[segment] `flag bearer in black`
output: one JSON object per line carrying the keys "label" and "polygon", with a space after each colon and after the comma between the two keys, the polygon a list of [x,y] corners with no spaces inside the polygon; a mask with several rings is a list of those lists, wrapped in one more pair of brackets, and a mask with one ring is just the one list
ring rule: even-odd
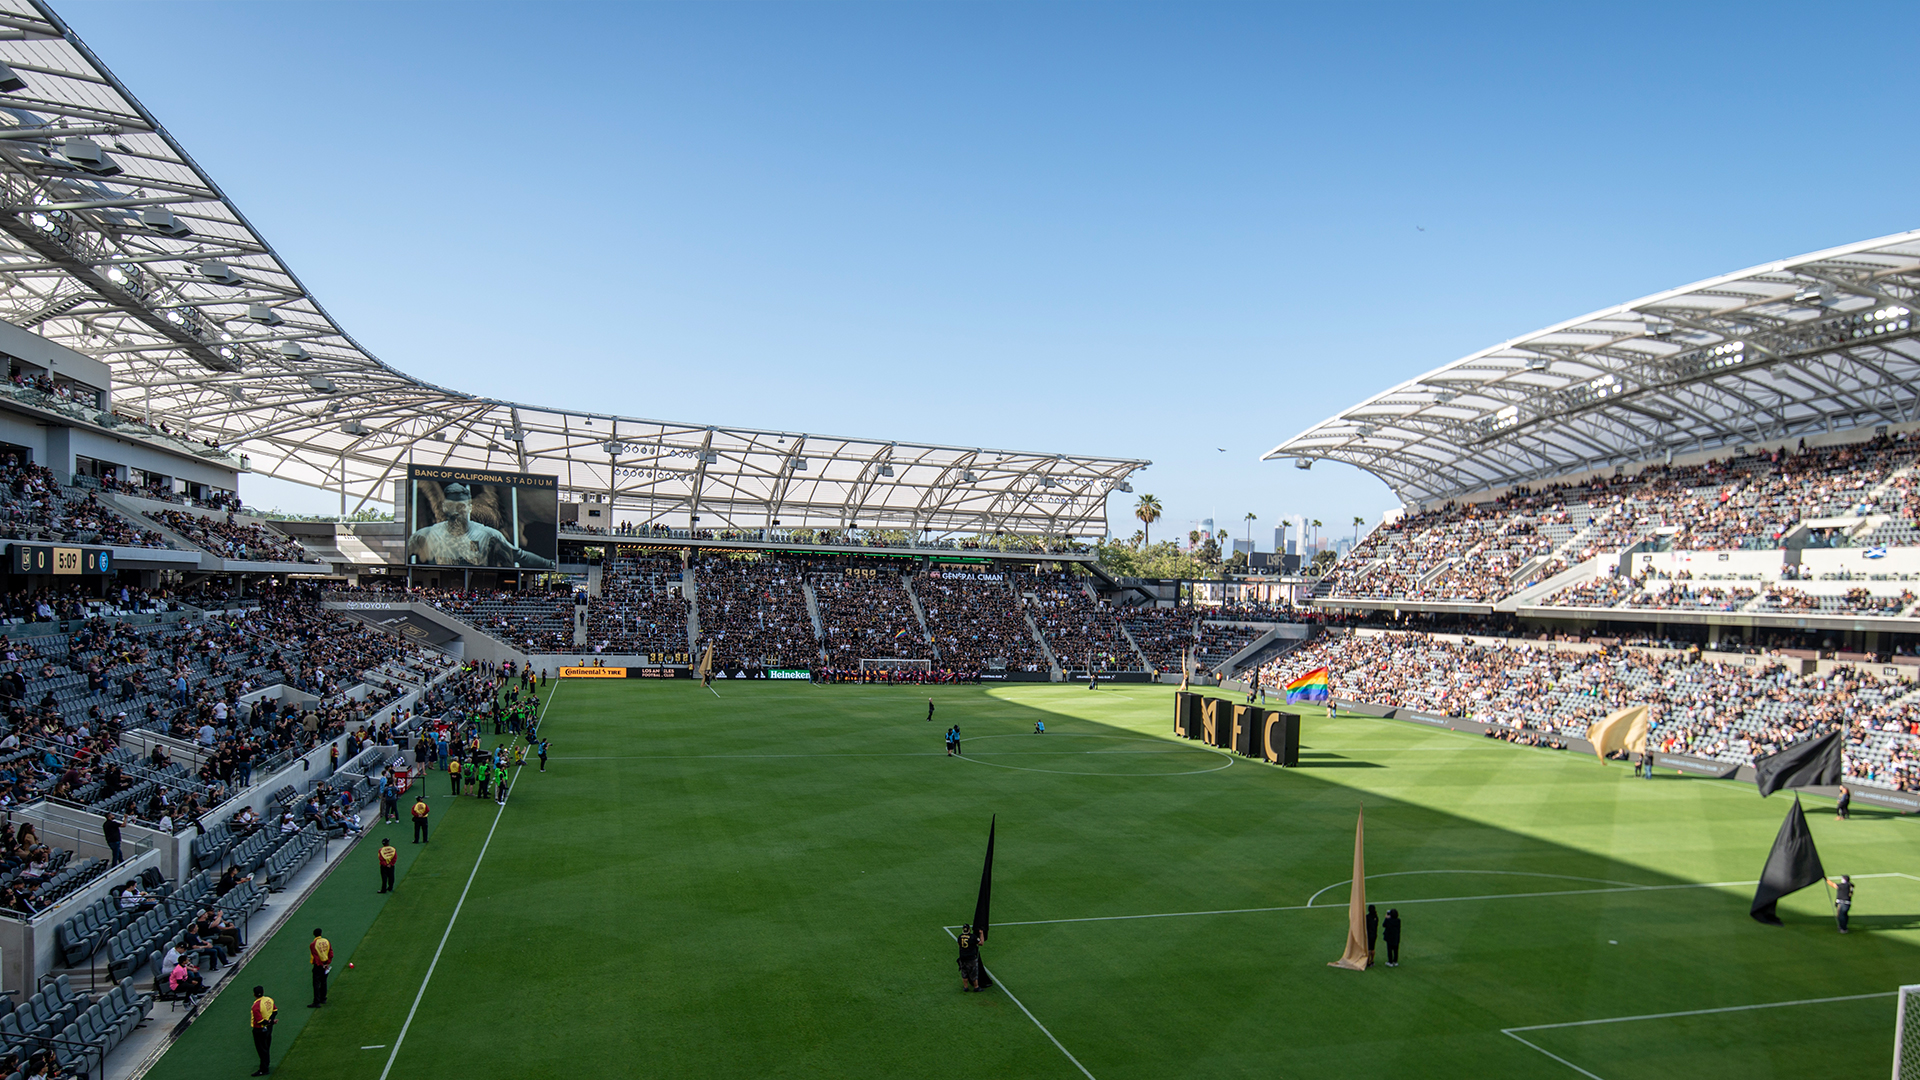
{"label": "flag bearer in black", "polygon": [[1850,907],[1854,889],[1849,875],[1842,875],[1838,880],[1828,879],[1828,883],[1834,888],[1834,904],[1839,933],[1847,935]]}
{"label": "flag bearer in black", "polygon": [[1401,920],[1397,909],[1389,909],[1382,927],[1387,953],[1387,967],[1397,967],[1402,927]]}
{"label": "flag bearer in black", "polygon": [[1366,924],[1368,963],[1371,967],[1378,939],[1379,919],[1375,905],[1370,904],[1367,909],[1366,916]]}
{"label": "flag bearer in black", "polygon": [[974,992],[986,989],[992,985],[980,957],[980,939],[975,936],[972,925],[962,926],[958,939],[959,945],[958,963],[964,991]]}

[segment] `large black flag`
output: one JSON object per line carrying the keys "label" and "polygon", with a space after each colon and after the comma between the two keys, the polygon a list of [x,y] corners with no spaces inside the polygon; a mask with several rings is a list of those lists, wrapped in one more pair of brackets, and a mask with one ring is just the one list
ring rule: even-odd
{"label": "large black flag", "polygon": [[1750,913],[1758,921],[1772,925],[1783,925],[1775,911],[1778,900],[1802,888],[1823,880],[1825,874],[1797,796],[1777,836],[1761,876]]}
{"label": "large black flag", "polygon": [[1774,754],[1756,759],[1753,765],[1760,794],[1764,797],[1778,790],[1820,785],[1839,785],[1842,781],[1843,729],[1836,729],[1826,735],[1791,745]]}
{"label": "large black flag", "polygon": [[997,823],[997,814],[990,821],[990,830],[974,917],[972,924],[977,939],[983,941],[987,938],[989,925],[995,834]]}

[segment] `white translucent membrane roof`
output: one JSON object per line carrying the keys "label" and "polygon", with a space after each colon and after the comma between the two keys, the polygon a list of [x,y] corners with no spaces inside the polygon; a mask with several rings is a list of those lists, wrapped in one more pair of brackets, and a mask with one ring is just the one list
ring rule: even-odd
{"label": "white translucent membrane roof", "polygon": [[1351,463],[1381,478],[1407,503],[1423,503],[1677,454],[1780,441],[1811,434],[1920,419],[1920,349],[1913,325],[1920,280],[1920,230],[1874,239],[1767,264],[1607,308],[1477,352],[1363,401],[1276,446],[1264,459],[1327,460]]}
{"label": "white translucent membrane roof", "polygon": [[385,499],[408,462],[558,475],[564,498],[595,494],[612,499],[616,521],[686,523],[699,514],[701,527],[842,526],[1074,535],[1105,532],[1105,498],[1147,461],[988,449],[665,422],[482,398],[422,382],[384,364],[339,327],[221,190],[47,6],[20,0],[0,4],[0,206],[0,316],[111,365],[115,409],[245,453],[253,471],[348,494],[355,506]]}

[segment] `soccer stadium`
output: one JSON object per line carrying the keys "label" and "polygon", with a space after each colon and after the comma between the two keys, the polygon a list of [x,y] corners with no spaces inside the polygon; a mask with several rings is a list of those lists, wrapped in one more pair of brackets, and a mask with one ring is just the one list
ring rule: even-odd
{"label": "soccer stadium", "polygon": [[[1110,505],[1131,511],[1144,459],[651,420],[567,407],[591,395],[558,382],[546,404],[482,398],[411,377],[362,348],[133,93],[46,3],[0,0],[0,542],[0,1078],[701,1076],[1400,1077],[1920,1076],[1920,728],[1920,231],[1849,243],[1657,293],[1507,340],[1379,392],[1273,447],[1269,470],[1358,467],[1401,503],[1335,561],[1247,558],[1206,578],[1141,578],[1108,560]],[[239,496],[246,476],[298,482],[339,501],[331,521],[267,515]]]}

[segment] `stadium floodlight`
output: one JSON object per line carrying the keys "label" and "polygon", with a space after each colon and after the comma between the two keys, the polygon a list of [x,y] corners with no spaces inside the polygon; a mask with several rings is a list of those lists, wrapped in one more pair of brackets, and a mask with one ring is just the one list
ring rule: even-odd
{"label": "stadium floodlight", "polygon": [[305,377],[306,384],[315,391],[330,394],[338,392],[338,386],[331,380],[323,375],[314,374]]}
{"label": "stadium floodlight", "polygon": [[1646,324],[1646,334],[1651,337],[1658,338],[1665,338],[1674,333],[1675,324],[1665,319],[1653,319]]}
{"label": "stadium floodlight", "polygon": [[265,304],[254,304],[249,306],[247,320],[260,325],[275,326],[282,325],[284,320],[277,310]]}
{"label": "stadium floodlight", "polygon": [[1130,482],[1122,481],[1117,485],[1117,490],[1123,493],[1132,493],[1134,489]]}
{"label": "stadium floodlight", "polygon": [[528,434],[523,430],[515,429],[504,433],[504,437],[511,442],[524,444]]}
{"label": "stadium floodlight", "polygon": [[350,419],[341,425],[342,432],[350,436],[357,437],[363,436],[371,433],[371,429],[359,421]]}
{"label": "stadium floodlight", "polygon": [[1294,463],[1295,467],[1300,470],[1310,470],[1313,464],[1313,460],[1309,458],[1295,458]]}
{"label": "stadium floodlight", "polygon": [[0,93],[16,93],[27,88],[27,84],[15,71],[12,67],[4,63],[0,63]]}
{"label": "stadium floodlight", "polygon": [[146,227],[171,238],[183,238],[192,234],[192,229],[164,207],[148,207],[141,213],[141,222]]}
{"label": "stadium floodlight", "polygon": [[244,279],[228,265],[215,259],[199,264],[197,268],[202,277],[209,281],[222,285],[235,286],[244,284]]}
{"label": "stadium floodlight", "polygon": [[709,450],[699,454],[699,459],[703,464],[710,465],[718,464],[719,458],[718,453],[714,451]]}
{"label": "stadium floodlight", "polygon": [[287,341],[280,344],[278,351],[282,357],[293,360],[301,360],[310,359],[310,353],[297,342]]}
{"label": "stadium floodlight", "polygon": [[60,155],[70,163],[91,174],[104,177],[117,175],[123,171],[96,142],[83,137],[70,137],[62,141],[59,148]]}
{"label": "stadium floodlight", "polygon": [[961,479],[963,483],[973,483],[977,482],[977,476],[971,471],[963,471]]}
{"label": "stadium floodlight", "polygon": [[894,476],[894,468],[889,464],[884,464],[880,467],[879,474],[882,477],[890,478]]}
{"label": "stadium floodlight", "polygon": [[1837,292],[1832,286],[1823,284],[1817,286],[1811,285],[1801,288],[1793,298],[1795,303],[1805,306],[1821,307],[1834,305],[1838,298]]}
{"label": "stadium floodlight", "polygon": [[1549,360],[1545,357],[1534,356],[1528,358],[1526,366],[1529,371],[1543,371],[1547,369],[1549,365]]}
{"label": "stadium floodlight", "polygon": [[1455,400],[1458,396],[1457,392],[1449,391],[1443,391],[1435,395],[1434,400],[1436,404],[1445,404]]}
{"label": "stadium floodlight", "polygon": [[616,457],[622,454],[626,449],[623,443],[611,440],[603,443],[603,448],[608,455]]}
{"label": "stadium floodlight", "polygon": [[809,467],[808,459],[801,457],[792,458],[792,467],[794,471],[807,471]]}

